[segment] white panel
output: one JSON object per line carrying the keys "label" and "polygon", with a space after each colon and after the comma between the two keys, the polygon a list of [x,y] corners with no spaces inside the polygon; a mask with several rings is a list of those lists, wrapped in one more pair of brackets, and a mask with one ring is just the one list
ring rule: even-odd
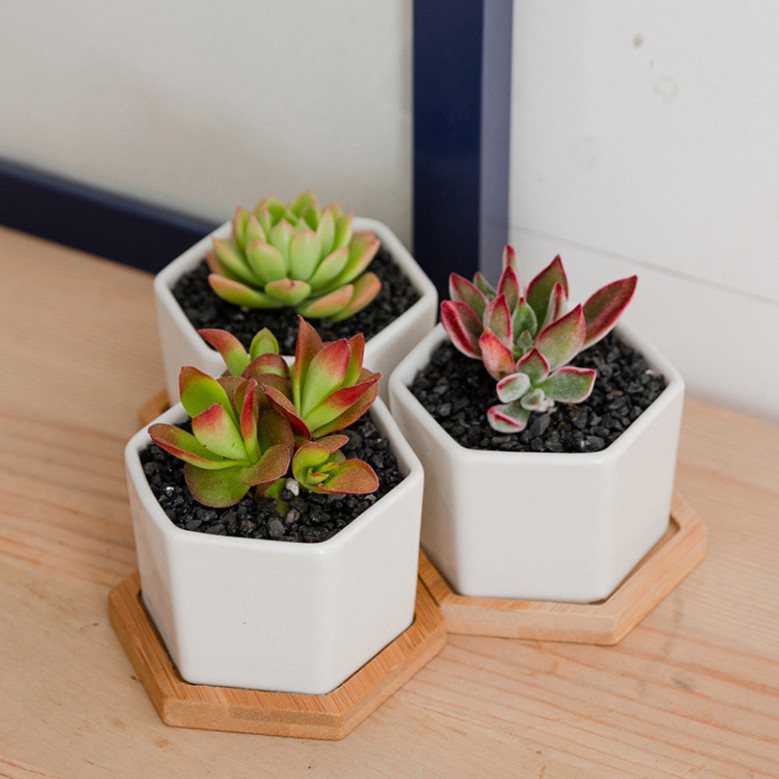
{"label": "white panel", "polygon": [[779,422],[779,397],[775,390],[779,383],[779,363],[775,344],[779,326],[779,306],[736,291],[730,291],[611,255],[526,230],[514,229],[510,238],[518,253],[522,279],[525,284],[557,254],[561,254],[570,282],[572,303],[582,302],[599,287],[613,280],[636,273],[640,277],[636,292],[624,318],[657,347],[683,373],[689,396],[748,414]]}
{"label": "white panel", "polygon": [[239,202],[250,205],[272,188],[286,198],[311,185],[324,201],[339,200],[345,208],[386,221],[407,244],[411,233],[411,0],[350,0],[262,2],[247,0],[217,3],[206,0],[138,0],[129,4],[81,0],[74,2],[3,3],[0,7],[0,155],[117,191],[222,221]]}
{"label": "white panel", "polygon": [[675,270],[768,300],[779,301],[779,47],[779,3],[769,0],[516,0],[514,16],[512,167],[511,223],[664,268]]}

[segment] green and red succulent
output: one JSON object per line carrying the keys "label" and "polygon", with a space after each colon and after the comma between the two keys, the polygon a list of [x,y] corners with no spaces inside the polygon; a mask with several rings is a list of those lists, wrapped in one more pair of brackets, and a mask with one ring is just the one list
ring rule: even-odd
{"label": "green and red succulent", "polygon": [[361,460],[347,459],[341,450],[349,437],[338,433],[361,417],[376,399],[380,375],[362,367],[364,336],[324,343],[307,321],[300,317],[295,361],[292,372],[278,352],[278,341],[266,328],[258,333],[247,351],[235,337],[223,330],[202,330],[200,334],[222,354],[229,374],[215,380],[193,367],[182,368],[180,379],[181,403],[192,418],[192,434],[170,424],[158,423],[149,428],[150,437],[164,449],[185,462],[184,475],[194,497],[203,504],[216,507],[230,506],[242,499],[252,487],[258,496],[278,497],[291,477],[304,489],[319,493],[360,494],[377,490],[379,480],[371,467]]}
{"label": "green and red succulent", "polygon": [[587,301],[566,313],[568,283],[561,259],[557,257],[532,280],[524,293],[517,272],[515,251],[508,245],[504,252],[502,274],[496,289],[489,285],[481,274],[477,272],[472,283],[456,273],[450,276],[450,300],[441,303],[441,320],[454,346],[468,357],[481,360],[489,374],[497,381],[497,395],[501,403],[490,408],[487,413],[490,425],[498,432],[511,433],[523,430],[531,413],[550,410],[556,402],[579,403],[591,395],[596,375],[596,370],[578,368],[568,365],[580,352],[597,342],[611,331],[633,296],[638,277],[633,276],[613,282],[596,291]]}
{"label": "green and red succulent", "polygon": [[210,270],[209,283],[216,294],[231,303],[252,308],[270,308],[292,307],[299,313],[310,318],[328,317],[334,321],[346,319],[368,305],[381,290],[381,282],[373,272],[365,272],[381,244],[372,232],[353,232],[353,213],[344,214],[336,203],[321,210],[314,194],[309,189],[287,205],[274,196],[261,200],[252,212],[239,206],[232,222],[231,240],[213,239],[214,250],[207,255]]}

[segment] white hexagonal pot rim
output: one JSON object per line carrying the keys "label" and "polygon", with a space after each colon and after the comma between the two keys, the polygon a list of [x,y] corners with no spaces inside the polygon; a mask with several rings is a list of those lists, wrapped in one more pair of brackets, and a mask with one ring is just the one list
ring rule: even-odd
{"label": "white hexagonal pot rim", "polygon": [[[166,307],[191,346],[195,349],[203,361],[213,358],[214,352],[197,333],[197,329],[185,314],[172,292],[172,287],[179,278],[197,266],[211,248],[213,237],[227,239],[231,236],[232,224],[230,219],[199,241],[160,271],[154,278],[154,292]],[[383,329],[366,341],[366,348],[379,349],[392,338],[396,325],[409,318],[427,303],[431,296],[437,296],[436,288],[392,230],[384,223],[371,218],[355,217],[354,228],[355,232],[372,230],[420,295],[418,300]]]}
{"label": "white hexagonal pot rim", "polygon": [[[283,556],[289,556],[315,558],[335,554],[359,534],[370,531],[371,519],[381,511],[390,509],[389,502],[394,503],[407,492],[416,489],[423,478],[423,469],[421,463],[406,441],[383,402],[378,398],[368,413],[375,412],[375,422],[384,437],[389,439],[401,471],[406,473],[402,481],[332,537],[322,542],[310,543],[265,539],[246,538],[194,532],[176,526],[164,511],[152,491],[140,461],[139,452],[152,442],[147,432],[149,425],[140,430],[130,439],[125,448],[125,462],[128,472],[136,487],[138,495],[148,515],[170,543],[215,546],[246,549],[248,545],[257,549]],[[152,422],[180,423],[189,416],[179,402]]]}
{"label": "white hexagonal pot rim", "polygon": [[406,407],[436,442],[448,448],[450,455],[463,461],[477,461],[481,466],[498,459],[502,463],[554,465],[553,464],[594,467],[619,459],[630,446],[633,440],[641,435],[684,391],[684,382],[680,373],[653,345],[623,321],[616,328],[616,333],[643,355],[650,367],[664,375],[667,385],[663,391],[621,435],[606,448],[598,452],[509,452],[494,450],[471,449],[463,446],[448,434],[413,394],[409,387],[417,371],[426,366],[435,347],[449,337],[440,323],[401,361],[391,375],[389,384],[391,396]]}

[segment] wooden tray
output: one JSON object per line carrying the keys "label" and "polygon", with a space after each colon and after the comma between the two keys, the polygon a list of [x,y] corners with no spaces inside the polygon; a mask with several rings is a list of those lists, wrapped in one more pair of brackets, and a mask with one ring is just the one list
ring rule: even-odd
{"label": "wooden tray", "polygon": [[112,625],[161,718],[168,725],[203,729],[333,740],[343,738],[444,648],[447,633],[441,612],[421,580],[417,589],[415,619],[411,626],[336,689],[326,695],[305,695],[190,684],[181,678],[140,598],[140,580],[137,572],[113,588],[109,596],[109,614]]}
{"label": "wooden tray", "polygon": [[598,644],[616,644],[682,580],[686,577],[705,556],[707,529],[678,491],[673,497],[669,527],[664,535],[606,600],[594,603],[581,604],[472,597],[458,595],[426,556],[421,552],[420,575],[443,612],[450,633]]}

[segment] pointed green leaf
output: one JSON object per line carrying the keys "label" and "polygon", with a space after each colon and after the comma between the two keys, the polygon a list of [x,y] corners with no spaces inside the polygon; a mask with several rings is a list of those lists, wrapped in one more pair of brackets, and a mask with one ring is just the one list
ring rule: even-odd
{"label": "pointed green leaf", "polygon": [[246,244],[246,228],[248,220],[251,214],[248,210],[240,206],[238,206],[234,217],[232,221],[232,235],[234,244],[242,250]]}
{"label": "pointed green leaf", "polygon": [[481,272],[477,272],[474,276],[474,284],[487,298],[489,300],[495,297],[496,291],[486,280]]}
{"label": "pointed green leaf", "polygon": [[313,292],[315,293],[331,284],[332,280],[338,276],[344,269],[348,260],[349,252],[348,248],[344,246],[335,250],[322,261],[308,280]]}
{"label": "pointed green leaf", "polygon": [[377,475],[368,463],[357,459],[349,459],[340,463],[330,476],[318,486],[318,491],[329,494],[365,494],[374,492],[378,489],[379,483]]}
{"label": "pointed green leaf", "polygon": [[247,244],[246,251],[247,261],[260,283],[264,284],[286,278],[288,270],[286,261],[277,248],[261,240],[255,240]]}
{"label": "pointed green leaf", "polygon": [[306,421],[311,431],[311,437],[317,439],[339,430],[346,428],[362,416],[370,407],[376,399],[378,392],[378,384],[381,374],[367,372],[362,375],[359,383],[350,387],[344,387],[331,394],[306,417]]}
{"label": "pointed green leaf", "polygon": [[181,369],[179,376],[179,386],[181,402],[185,410],[193,418],[203,412],[215,403],[219,404],[228,414],[233,415],[231,403],[226,391],[218,381],[196,368],[190,366],[186,366]]}
{"label": "pointed green leaf", "polygon": [[534,311],[527,303],[524,298],[521,298],[517,306],[514,310],[512,318],[512,328],[515,336],[527,330],[534,336],[539,330],[539,325]]}
{"label": "pointed green leaf", "polygon": [[490,329],[510,351],[513,346],[513,333],[511,315],[505,295],[501,293],[486,305],[483,317],[483,322],[485,329]]}
{"label": "pointed green leaf", "polygon": [[322,214],[317,227],[316,232],[320,240],[322,257],[330,254],[334,248],[335,230],[335,219],[331,208],[327,207]]}
{"label": "pointed green leaf", "polygon": [[309,229],[304,229],[295,236],[290,245],[289,255],[290,261],[290,275],[295,279],[306,281],[310,278],[316,269],[320,259],[321,242],[318,234]]}
{"label": "pointed green leaf", "polygon": [[229,332],[219,329],[199,329],[198,333],[206,342],[218,351],[224,360],[229,373],[234,376],[239,376],[249,363],[249,356],[240,341]]}
{"label": "pointed green leaf", "polygon": [[333,212],[336,217],[335,230],[335,234],[333,244],[333,251],[343,247],[347,247],[352,238],[353,232],[353,222],[354,214],[350,213],[342,215],[337,215]]}
{"label": "pointed green leaf", "polygon": [[296,341],[296,351],[292,374],[294,404],[299,407],[301,403],[302,388],[311,361],[324,345],[316,330],[302,316],[298,315],[298,333]]}
{"label": "pointed green leaf", "polygon": [[373,301],[381,290],[381,282],[374,272],[367,272],[358,278],[351,284],[352,290],[352,295],[350,300],[346,306],[341,311],[331,315],[331,319],[335,322],[342,321],[352,316],[360,311]]}
{"label": "pointed green leaf", "polygon": [[266,327],[258,331],[253,338],[250,345],[249,354],[251,361],[263,354],[279,354],[279,344],[274,334]]}
{"label": "pointed green leaf", "polygon": [[248,264],[243,254],[230,242],[215,238],[213,240],[214,250],[220,263],[224,266],[241,281],[251,286],[256,286],[260,281]]}
{"label": "pointed green leaf", "polygon": [[208,450],[203,446],[189,433],[172,425],[161,423],[157,423],[149,427],[148,432],[153,441],[163,449],[179,459],[206,469],[221,469],[234,466],[234,461],[223,458]]}
{"label": "pointed green leaf", "polygon": [[192,430],[195,437],[205,448],[222,457],[239,461],[248,461],[248,454],[240,432],[236,424],[232,413],[228,413],[220,403],[215,403],[192,419]]}
{"label": "pointed green leaf", "polygon": [[271,230],[269,236],[269,242],[279,251],[286,262],[289,257],[289,250],[291,242],[295,234],[295,228],[285,219],[281,219]]}
{"label": "pointed green leaf", "polygon": [[349,366],[351,351],[345,338],[328,344],[314,356],[309,366],[301,395],[300,413],[304,418],[329,395],[343,385]]}
{"label": "pointed green leaf", "polygon": [[256,289],[252,289],[241,283],[212,273],[208,278],[208,282],[215,293],[221,298],[235,305],[244,306],[251,308],[267,308],[271,309],[283,307],[284,304],[277,300]]}
{"label": "pointed green leaf", "polygon": [[247,219],[244,240],[244,249],[250,244],[254,242],[259,241],[266,243],[268,239],[265,231],[255,215],[250,213]]}
{"label": "pointed green leaf", "polygon": [[299,195],[289,204],[288,208],[295,216],[299,218],[305,209],[312,205],[315,206],[317,202],[316,197],[311,189],[309,189]]}

